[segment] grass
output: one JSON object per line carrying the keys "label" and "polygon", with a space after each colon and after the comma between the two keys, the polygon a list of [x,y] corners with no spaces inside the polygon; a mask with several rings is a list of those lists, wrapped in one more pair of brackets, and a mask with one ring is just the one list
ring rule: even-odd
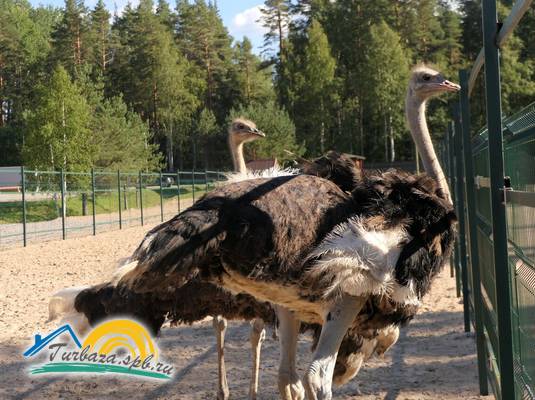
{"label": "grass", "polygon": [[[26,216],[27,222],[36,222],[53,220],[61,216],[61,200],[46,199],[46,200],[26,201]],[[96,214],[105,214],[118,212],[119,200],[116,191],[108,192],[97,192],[95,202]],[[22,201],[14,201],[12,202],[0,202],[0,224],[22,223]],[[67,216],[79,216],[83,215],[82,196],[81,194],[66,197],[66,206]],[[143,208],[146,209],[160,205],[160,192],[159,188],[148,188],[143,190]],[[125,193],[121,192],[121,209],[124,210],[124,201],[126,196],[126,203],[129,208],[139,208],[139,194],[135,191],[127,191],[125,196]],[[162,195],[164,203],[177,201],[177,194],[176,187],[162,189]],[[194,197],[191,185],[180,187],[180,201]],[[205,184],[195,185],[195,198],[197,199],[205,193],[206,189]],[[92,215],[92,204],[90,194],[87,197],[86,215]]]}

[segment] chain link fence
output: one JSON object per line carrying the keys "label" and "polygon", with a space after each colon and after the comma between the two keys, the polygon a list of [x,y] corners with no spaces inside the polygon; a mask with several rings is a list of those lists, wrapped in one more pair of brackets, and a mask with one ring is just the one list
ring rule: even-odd
{"label": "chain link fence", "polygon": [[44,241],[96,234],[102,232],[165,221],[191,205],[197,199],[215,187],[226,178],[219,171],[181,171],[173,173],[115,172],[92,171],[86,173],[62,171],[46,171],[28,170],[23,167],[0,168],[0,249]]}

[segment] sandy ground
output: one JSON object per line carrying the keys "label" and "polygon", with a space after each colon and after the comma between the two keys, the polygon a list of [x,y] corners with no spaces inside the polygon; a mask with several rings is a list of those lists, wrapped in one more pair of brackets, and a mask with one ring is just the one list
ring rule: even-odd
{"label": "sandy ground", "polygon": [[[214,340],[210,320],[189,327],[164,328],[158,342],[163,357],[176,368],[173,382],[163,384],[129,378],[79,377],[49,376],[36,378],[27,376],[28,363],[21,353],[33,343],[33,335],[38,332],[46,334],[57,327],[57,323],[47,323],[47,302],[50,295],[60,288],[100,282],[110,276],[118,260],[131,254],[149,227],[145,226],[101,234],[94,237],[44,243],[0,252],[0,280],[2,284],[0,299],[0,399],[99,399],[108,398],[131,399],[214,399],[217,373]],[[371,360],[352,382],[334,391],[334,399],[479,399],[478,392],[474,336],[462,332],[462,306],[455,296],[454,281],[446,270],[436,281],[419,316],[404,330],[398,343],[384,358]],[[247,323],[231,322],[227,334],[226,356],[231,399],[243,399],[247,397],[250,365],[249,327]],[[259,399],[278,399],[276,380],[278,345],[269,332],[263,347]],[[310,359],[310,338],[303,336],[299,344],[299,364],[304,368]]]}

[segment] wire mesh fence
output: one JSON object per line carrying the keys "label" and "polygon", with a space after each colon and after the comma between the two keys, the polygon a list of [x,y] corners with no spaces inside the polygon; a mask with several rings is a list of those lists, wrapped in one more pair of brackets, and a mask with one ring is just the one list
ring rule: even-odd
{"label": "wire mesh fence", "polygon": [[[459,226],[459,242],[466,242],[466,249],[459,252],[456,262],[460,270],[466,267],[467,277],[460,284],[468,302],[465,309],[465,315],[469,315],[481,335],[483,351],[479,355],[485,369],[484,379],[488,378],[497,397],[503,399],[535,399],[535,102],[513,116],[503,120],[502,142],[503,150],[502,157],[493,156],[489,144],[490,131],[486,128],[471,138],[470,132],[459,128],[461,124],[457,124],[450,140],[457,143],[464,138],[467,145],[456,148],[443,144],[442,162],[451,166],[448,150],[453,152],[453,172],[449,174],[450,184],[464,188],[464,193],[457,191],[454,195],[457,211],[468,222],[465,227]],[[490,170],[492,163],[502,162],[504,166],[502,182],[498,189],[499,201],[505,212],[505,229],[497,229],[495,223],[495,208]],[[506,389],[502,375],[509,355],[512,373]],[[510,325],[510,334],[504,333],[499,324],[505,313],[509,313]],[[496,255],[496,246],[503,244],[506,249],[503,263]],[[508,397],[503,395],[504,390],[513,390],[514,396]],[[497,273],[507,271],[506,282]],[[507,309],[503,308],[504,296],[508,302]],[[476,323],[480,312],[480,324]],[[462,117],[469,118],[467,111]]]}
{"label": "wire mesh fence", "polygon": [[63,239],[76,236],[95,235],[102,232],[164,221],[174,216],[183,209],[188,207],[197,199],[214,188],[226,178],[219,171],[180,171],[171,173],[117,172],[94,171],[88,172],[48,171],[28,170],[22,167],[15,168],[0,168],[0,249],[51,240]]}

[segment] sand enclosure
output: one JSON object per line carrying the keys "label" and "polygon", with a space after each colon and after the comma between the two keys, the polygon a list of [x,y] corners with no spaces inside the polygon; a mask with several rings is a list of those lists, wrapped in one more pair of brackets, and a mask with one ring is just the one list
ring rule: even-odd
{"label": "sand enclosure", "polygon": [[[33,335],[39,332],[45,335],[59,326],[57,322],[47,323],[48,314],[47,307],[49,296],[60,288],[98,283],[107,279],[112,273],[120,259],[130,255],[150,227],[146,226],[105,233],[96,236],[44,243],[0,252],[0,279],[2,283],[0,306],[0,399],[101,399],[105,398],[132,399],[215,399],[217,370],[216,365],[215,342],[210,321],[176,328],[165,327],[157,341],[165,360],[175,366],[173,382],[161,384],[150,381],[122,377],[28,376],[26,370],[29,364],[22,355],[23,351],[33,344]],[[402,333],[398,344],[382,359],[374,359],[367,363],[359,375],[348,384],[335,390],[334,399],[479,399],[474,336],[463,332],[462,303],[455,296],[455,283],[447,270],[438,277],[418,316]],[[226,359],[231,398],[242,399],[247,397],[251,360],[248,323],[231,322],[227,331]],[[278,399],[276,379],[278,360],[278,344],[269,331],[262,350],[259,399]],[[311,358],[309,337],[303,335],[299,344],[299,364],[302,372]]]}

